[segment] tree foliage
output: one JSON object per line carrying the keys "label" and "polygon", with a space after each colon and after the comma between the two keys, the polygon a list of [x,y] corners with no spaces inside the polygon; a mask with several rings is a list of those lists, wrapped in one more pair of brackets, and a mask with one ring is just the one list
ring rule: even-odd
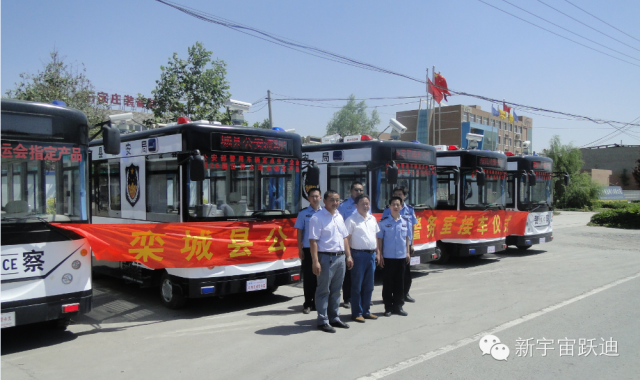
{"label": "tree foliage", "polygon": [[227,116],[224,112],[219,112],[226,100],[230,98],[229,85],[226,79],[226,63],[221,60],[212,60],[212,51],[207,51],[200,42],[196,42],[193,46],[188,48],[188,56],[186,60],[180,59],[176,52],[169,60],[167,66],[161,66],[161,77],[156,82],[156,88],[152,90],[153,100],[142,97],[148,109],[152,110],[156,124],[174,121],[181,116],[186,116],[193,120],[224,121]]}
{"label": "tree foliage", "polygon": [[15,84],[15,88],[6,92],[6,97],[22,100],[50,103],[54,100],[63,100],[68,107],[80,110],[86,115],[90,126],[106,120],[108,115],[108,105],[103,102],[91,102],[96,90],[86,75],[86,69],[83,64],[77,65],[66,63],[65,57],[61,57],[58,51],[54,49],[50,54],[50,61],[44,65],[44,69],[36,74],[20,73],[20,82]]}
{"label": "tree foliage", "polygon": [[252,126],[252,127],[262,129],[270,129],[272,128],[270,122],[271,121],[267,118],[265,118],[262,122],[258,123],[259,122],[255,122]]}
{"label": "tree foliage", "polygon": [[380,122],[378,114],[375,109],[371,112],[371,116],[367,116],[367,104],[363,101],[356,103],[355,96],[351,94],[347,103],[343,108],[335,113],[326,128],[326,134],[339,134],[342,136],[365,134],[373,134],[377,131],[376,127]]}
{"label": "tree foliage", "polygon": [[551,158],[553,161],[554,172],[564,172],[569,173],[571,180],[569,186],[565,186],[562,177],[558,177],[554,182],[554,206],[560,208],[583,208],[591,206],[594,201],[597,200],[602,190],[602,186],[593,181],[589,173],[579,173],[584,163],[580,150],[571,144],[563,145],[558,135],[554,135],[550,141],[550,148],[544,150],[542,155]]}

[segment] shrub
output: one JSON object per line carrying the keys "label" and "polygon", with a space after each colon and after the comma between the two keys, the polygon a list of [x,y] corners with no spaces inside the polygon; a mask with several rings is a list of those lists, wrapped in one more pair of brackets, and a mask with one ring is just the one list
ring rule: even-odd
{"label": "shrub", "polygon": [[629,207],[633,204],[627,201],[617,200],[607,200],[609,201],[597,200],[599,201],[594,201],[592,205],[593,210],[596,210],[601,208],[608,209],[624,209]]}
{"label": "shrub", "polygon": [[608,209],[592,216],[589,225],[593,225],[609,227],[635,229],[640,229],[640,204],[634,203],[636,204],[630,204],[628,207],[620,209]]}

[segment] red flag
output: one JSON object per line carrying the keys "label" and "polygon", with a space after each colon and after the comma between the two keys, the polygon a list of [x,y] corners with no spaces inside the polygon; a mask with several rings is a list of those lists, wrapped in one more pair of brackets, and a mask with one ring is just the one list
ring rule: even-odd
{"label": "red flag", "polygon": [[433,97],[435,101],[439,104],[440,104],[443,98],[443,94],[442,94],[441,90],[440,90],[434,86],[430,79],[428,79],[428,91]]}
{"label": "red flag", "polygon": [[435,85],[439,87],[439,89],[443,95],[445,100],[448,100],[447,95],[451,96],[451,93],[449,92],[447,83],[445,78],[441,74],[437,73],[435,75]]}
{"label": "red flag", "polygon": [[503,102],[503,108],[504,112],[509,113],[511,112],[511,107],[506,106],[506,103]]}

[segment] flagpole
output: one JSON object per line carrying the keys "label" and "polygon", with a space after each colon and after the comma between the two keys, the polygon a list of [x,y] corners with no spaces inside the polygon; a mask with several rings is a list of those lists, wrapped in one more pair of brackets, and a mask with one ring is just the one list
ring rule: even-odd
{"label": "flagpole", "polygon": [[[438,112],[439,117],[438,120],[438,144],[441,145],[441,103],[439,103]],[[435,77],[434,80],[435,82]]]}
{"label": "flagpole", "polygon": [[[434,120],[433,127],[433,141],[432,145],[436,145],[436,117],[434,114],[433,122]],[[435,66],[432,66],[432,82],[435,82]],[[435,114],[435,100],[432,95],[432,102],[433,106],[432,110]]]}

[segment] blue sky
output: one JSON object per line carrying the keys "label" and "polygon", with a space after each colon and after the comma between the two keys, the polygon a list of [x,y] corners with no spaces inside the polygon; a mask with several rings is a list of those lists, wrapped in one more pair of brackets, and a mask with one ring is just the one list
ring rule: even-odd
{"label": "blue sky", "polygon": [[[180,4],[333,52],[422,79],[426,69],[433,66],[445,76],[452,89],[533,106],[602,119],[630,122],[640,116],[640,67],[625,63],[577,45],[534,27],[475,0],[425,1],[336,1],[312,2],[290,1],[224,1],[178,0]],[[199,41],[218,58],[226,61],[232,99],[252,102],[266,95],[266,91],[292,97],[319,98],[344,98],[353,93],[359,98],[423,95],[427,91],[422,84],[395,76],[355,68],[306,55],[256,39],[226,28],[198,20],[152,0],[128,1],[27,1],[5,0],[2,4],[2,92],[13,88],[20,72],[36,73],[47,62],[49,53],[54,47],[70,62],[83,63],[91,80],[99,91],[124,95],[150,94],[160,74],[160,68],[175,51],[184,59],[188,47]],[[571,20],[536,1],[514,0],[510,2],[579,34],[633,57],[628,58],[569,34],[513,7],[502,0],[483,0],[493,5],[580,42],[640,65],[640,2],[627,0],[570,0],[575,4],[638,39],[631,38],[594,19],[562,0],[542,0],[633,47],[628,47]],[[612,132],[612,127],[583,121],[565,120],[518,111],[518,115],[534,117],[533,150],[544,149],[553,134],[559,134],[565,143],[587,144]],[[321,108],[273,102],[274,125],[305,135],[322,135],[328,122],[337,108]],[[640,127],[630,127],[630,132],[598,143],[640,144]],[[382,130],[396,111],[417,109],[416,103],[379,108]],[[477,104],[490,111],[490,102],[461,96],[451,97],[449,104]],[[268,116],[267,108],[246,115],[248,122],[261,121]],[[404,103],[398,100],[366,101],[370,107]],[[340,106],[345,102],[334,102],[323,106]]]}

